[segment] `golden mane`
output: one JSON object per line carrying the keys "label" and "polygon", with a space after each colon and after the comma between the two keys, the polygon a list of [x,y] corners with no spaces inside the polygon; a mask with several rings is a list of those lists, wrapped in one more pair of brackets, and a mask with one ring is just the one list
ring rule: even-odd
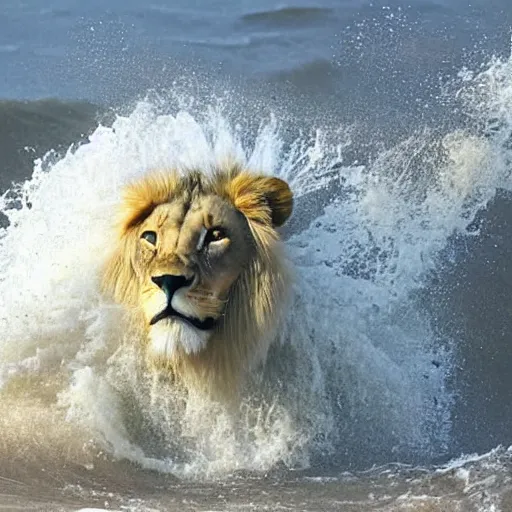
{"label": "golden mane", "polygon": [[287,184],[280,179],[251,173],[235,165],[229,165],[208,175],[193,170],[182,177],[174,170],[149,173],[125,188],[118,219],[118,240],[102,271],[102,291],[116,301],[127,306],[136,333],[148,344],[148,331],[141,312],[141,285],[136,263],[139,225],[160,205],[164,205],[178,198],[186,205],[199,195],[213,195],[227,202],[243,215],[251,236],[251,259],[231,286],[222,315],[205,347],[191,354],[179,348],[173,358],[149,358],[151,363],[170,372],[175,379],[189,389],[195,389],[215,397],[226,397],[236,395],[246,373],[259,361],[265,357],[287,305],[291,287],[292,275],[277,228],[285,222],[292,212],[293,196]]}

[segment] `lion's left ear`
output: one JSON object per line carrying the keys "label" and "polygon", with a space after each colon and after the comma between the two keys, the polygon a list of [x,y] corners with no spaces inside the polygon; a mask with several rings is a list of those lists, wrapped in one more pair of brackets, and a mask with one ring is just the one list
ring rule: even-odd
{"label": "lion's left ear", "polygon": [[284,224],[291,214],[293,209],[293,194],[290,188],[286,182],[276,177],[256,176],[246,173],[240,173],[229,182],[227,186],[227,192],[235,207],[243,213],[247,218],[256,222],[270,224],[274,227],[278,227]]}

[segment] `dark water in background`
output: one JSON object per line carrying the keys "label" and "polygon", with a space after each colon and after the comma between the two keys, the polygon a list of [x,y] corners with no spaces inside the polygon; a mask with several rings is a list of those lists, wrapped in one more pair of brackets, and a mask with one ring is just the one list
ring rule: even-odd
{"label": "dark water in background", "polygon": [[[283,126],[279,139],[286,149],[315,128],[331,133],[319,163],[340,176],[323,188],[297,178],[297,212],[285,236],[324,233],[315,240],[328,253],[324,262],[294,251],[300,265],[334,268],[348,280],[339,283],[356,288],[369,277],[358,266],[362,262],[373,271],[371,240],[358,252],[342,246],[338,260],[329,247],[329,223],[356,223],[359,212],[350,209],[336,217],[336,207],[323,211],[336,198],[344,200],[351,167],[363,164],[376,173],[389,171],[389,180],[402,180],[402,170],[412,173],[412,183],[425,183],[390,198],[404,203],[421,226],[442,218],[442,210],[414,210],[430,194],[427,175],[450,149],[459,159],[473,143],[455,149],[441,143],[445,135],[463,129],[467,135],[497,143],[488,149],[482,165],[504,165],[500,177],[475,182],[459,213],[469,229],[461,232],[455,220],[437,227],[448,232],[437,248],[434,265],[422,268],[427,277],[424,285],[403,285],[415,306],[420,304],[434,345],[450,347],[450,358],[426,351],[425,361],[395,354],[389,340],[379,347],[377,330],[402,327],[411,311],[399,306],[386,323],[366,318],[367,311],[355,308],[354,325],[366,322],[363,332],[371,338],[374,329],[376,347],[401,360],[403,365],[418,365],[418,379],[434,379],[442,372],[449,395],[420,450],[416,440],[394,445],[401,434],[379,431],[399,399],[375,414],[365,412],[382,397],[363,397],[374,388],[345,390],[350,416],[334,416],[346,441],[327,456],[313,449],[312,466],[306,473],[286,470],[286,461],[264,466],[260,472],[253,463],[239,468],[250,473],[221,481],[202,483],[200,478],[182,483],[163,473],[143,471],[130,463],[108,461],[110,456],[141,462],[114,448],[104,461],[93,454],[80,455],[80,434],[66,432],[50,405],[33,407],[37,434],[20,428],[20,446],[16,444],[16,427],[4,430],[0,501],[8,508],[56,510],[58,503],[68,511],[84,506],[125,507],[123,510],[257,510],[264,506],[291,510],[510,510],[510,452],[501,448],[480,460],[437,472],[433,469],[387,466],[366,474],[355,471],[397,461],[430,467],[466,453],[486,453],[500,445],[511,446],[512,270],[510,261],[512,198],[508,186],[508,88],[512,88],[510,67],[491,72],[493,80],[483,87],[487,92],[479,97],[477,80],[468,107],[458,94],[465,82],[456,76],[464,67],[476,72],[492,69],[491,57],[509,58],[512,5],[508,1],[383,2],[4,2],[0,8],[0,189],[30,176],[36,159],[52,150],[44,165],[50,167],[103,123],[109,126],[118,113],[128,117],[132,132],[148,128],[134,113],[136,101],[150,93],[149,103],[169,103],[167,110],[188,109],[195,117],[220,99],[229,122],[240,122],[248,134],[254,133],[271,111]],[[4,407],[14,425],[16,401],[31,401],[39,382],[53,381],[42,404],[53,404],[55,392],[51,368],[19,391],[8,388]],[[336,143],[336,129],[350,127],[351,143],[341,159],[326,158]],[[78,166],[64,156],[70,172],[90,173],[107,156],[100,149],[96,160],[84,154]],[[428,254],[422,234],[410,245],[405,236],[398,252]],[[407,226],[407,216],[389,234],[380,224],[372,234],[397,238],[402,228],[413,238],[416,232]],[[3,265],[1,282],[28,282]],[[31,338],[25,356],[44,346],[30,330],[21,336]],[[442,400],[434,386],[426,392],[433,411]],[[483,195],[486,208],[465,205],[480,200],[481,189],[500,189]],[[374,316],[380,318],[385,301],[374,297]],[[5,345],[16,326],[4,318]],[[449,205],[458,198],[436,199],[450,218]],[[413,332],[421,322],[411,324],[411,352],[417,350]],[[371,381],[371,372],[383,370],[378,364],[361,373]],[[311,167],[311,175],[320,175],[321,165]],[[19,217],[20,224],[33,222],[31,216]],[[493,102],[486,87],[501,98]],[[376,217],[395,214],[384,209]],[[397,281],[388,281],[393,295]],[[56,211],[64,211],[56,196]],[[43,217],[51,229],[50,213]],[[343,296],[339,303],[353,305]]]}

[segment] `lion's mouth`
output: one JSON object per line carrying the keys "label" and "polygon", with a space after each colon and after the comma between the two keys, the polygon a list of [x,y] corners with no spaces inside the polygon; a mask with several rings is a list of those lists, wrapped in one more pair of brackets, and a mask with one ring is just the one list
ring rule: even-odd
{"label": "lion's mouth", "polygon": [[209,317],[202,320],[197,318],[187,316],[174,309],[172,306],[172,300],[174,293],[181,287],[191,285],[191,279],[190,281],[181,276],[175,276],[175,281],[179,281],[179,283],[174,283],[170,286],[160,277],[153,277],[152,280],[165,292],[167,299],[167,307],[154,316],[150,321],[151,326],[166,318],[178,318],[188,323],[198,330],[205,331],[211,330],[215,326],[216,322],[215,318]]}
{"label": "lion's mouth", "polygon": [[176,311],[169,303],[168,307],[153,317],[150,322],[150,325],[154,325],[158,322],[166,318],[179,318],[187,322],[197,329],[202,331],[206,331],[210,330],[215,326],[216,322],[215,318],[209,317],[203,320],[199,320],[198,318],[188,317]]}

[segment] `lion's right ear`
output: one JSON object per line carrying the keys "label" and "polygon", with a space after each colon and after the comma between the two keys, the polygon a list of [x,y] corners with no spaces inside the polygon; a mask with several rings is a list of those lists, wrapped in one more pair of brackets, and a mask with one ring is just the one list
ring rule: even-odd
{"label": "lion's right ear", "polygon": [[135,255],[137,239],[133,229],[127,232],[117,241],[117,245],[108,257],[101,273],[101,289],[104,294],[110,297],[117,302],[127,304],[136,304],[138,295],[139,281],[133,262]]}
{"label": "lion's right ear", "polygon": [[164,171],[154,172],[146,175],[141,179],[125,186],[119,216],[118,223],[122,235],[134,226],[144,221],[151,213],[155,207],[168,201],[175,192],[179,184],[179,178],[177,172],[172,171]]}

